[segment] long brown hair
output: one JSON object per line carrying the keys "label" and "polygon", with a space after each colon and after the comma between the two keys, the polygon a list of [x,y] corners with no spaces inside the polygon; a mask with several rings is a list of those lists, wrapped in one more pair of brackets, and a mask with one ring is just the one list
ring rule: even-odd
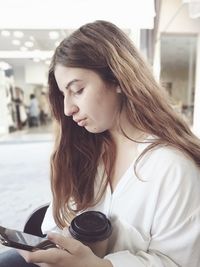
{"label": "long brown hair", "polygon": [[102,21],[95,21],[97,22],[87,24],[81,27],[61,42],[57,48],[53,57],[49,72],[49,96],[52,112],[57,122],[59,129],[57,133],[54,152],[51,159],[51,183],[53,195],[53,207],[55,222],[61,227],[65,226],[66,224],[75,213],[93,205],[97,199],[94,199],[94,189],[95,177],[100,158],[102,155],[102,147],[104,147],[104,155],[110,164],[110,172],[115,156],[115,146],[108,131],[97,134],[90,133],[83,128],[76,125],[71,118],[64,116],[63,97],[60,92],[54,76],[55,65],[60,64],[67,67],[77,67],[90,69],[96,72],[106,82],[119,84],[122,91],[123,107],[126,111],[127,117],[134,127],[146,133],[157,136],[157,139],[143,152],[146,152],[159,144],[170,145],[179,149],[189,156],[200,167],[200,144],[199,140],[191,131],[188,126],[179,115],[174,112],[169,102],[163,94],[163,91],[154,78],[150,69],[137,50],[124,32],[110,22]]}

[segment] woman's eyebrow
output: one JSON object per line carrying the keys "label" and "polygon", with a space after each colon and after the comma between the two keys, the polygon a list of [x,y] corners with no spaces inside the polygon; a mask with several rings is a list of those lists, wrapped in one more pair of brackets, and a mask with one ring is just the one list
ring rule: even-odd
{"label": "woman's eyebrow", "polygon": [[68,89],[69,89],[70,86],[75,83],[80,81],[82,81],[78,79],[74,79],[72,80],[68,83],[67,84],[65,88]]}

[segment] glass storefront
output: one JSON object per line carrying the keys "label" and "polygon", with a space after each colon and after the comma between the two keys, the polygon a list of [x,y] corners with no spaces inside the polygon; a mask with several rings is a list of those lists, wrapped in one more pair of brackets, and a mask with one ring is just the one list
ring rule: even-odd
{"label": "glass storefront", "polygon": [[163,85],[166,89],[172,100],[175,108],[176,109],[183,114],[187,122],[191,125],[193,124],[194,99],[195,85],[196,59],[197,36],[193,34],[162,34],[161,39],[161,71],[160,75],[161,81]]}

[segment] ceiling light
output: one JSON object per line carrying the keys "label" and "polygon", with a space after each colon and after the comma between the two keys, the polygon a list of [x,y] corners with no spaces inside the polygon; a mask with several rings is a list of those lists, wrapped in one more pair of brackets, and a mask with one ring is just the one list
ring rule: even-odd
{"label": "ceiling light", "polygon": [[40,62],[40,59],[38,58],[33,58],[33,61],[36,62]]}
{"label": "ceiling light", "polygon": [[23,51],[27,51],[29,49],[27,47],[23,46],[19,48],[21,49],[19,50]]}
{"label": "ceiling light", "polygon": [[24,35],[25,34],[21,31],[14,31],[13,34],[16,38],[22,38]]}
{"label": "ceiling light", "polygon": [[30,48],[34,46],[33,42],[29,41],[26,41],[24,45],[25,45],[25,46]]}
{"label": "ceiling light", "polygon": [[51,61],[52,60],[47,60],[46,59],[45,64],[50,65]]}
{"label": "ceiling light", "polygon": [[21,44],[22,43],[18,40],[14,39],[13,41],[12,39],[12,44],[14,45],[18,45],[17,46]]}
{"label": "ceiling light", "polygon": [[10,66],[7,62],[1,61],[0,62],[0,69],[5,70],[7,70],[12,68],[11,65]]}
{"label": "ceiling light", "polygon": [[4,30],[2,30],[1,33],[1,35],[6,37],[10,36],[10,31]]}
{"label": "ceiling light", "polygon": [[41,50],[37,49],[36,50],[35,48],[33,52],[37,54],[41,53]]}
{"label": "ceiling light", "polygon": [[59,38],[59,33],[55,31],[50,31],[49,34],[50,39],[53,39],[54,40]]}
{"label": "ceiling light", "polygon": [[56,48],[58,45],[59,47],[60,41],[56,41],[55,44]]}
{"label": "ceiling light", "polygon": [[34,41],[36,39],[32,36],[31,36],[28,38],[32,41]]}

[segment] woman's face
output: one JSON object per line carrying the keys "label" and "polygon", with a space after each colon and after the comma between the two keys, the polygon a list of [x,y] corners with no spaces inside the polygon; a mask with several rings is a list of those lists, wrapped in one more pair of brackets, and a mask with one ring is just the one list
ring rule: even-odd
{"label": "woman's face", "polygon": [[85,127],[86,130],[93,133],[100,133],[106,130],[113,131],[117,126],[117,122],[119,114],[120,104],[120,100],[119,95],[116,90],[118,86],[114,85],[109,85],[104,82],[98,74],[91,70],[81,68],[77,68],[65,67],[61,65],[57,65],[55,69],[55,78],[59,88],[62,93],[64,97],[64,114],[67,116],[71,116],[74,121],[81,127]]}

